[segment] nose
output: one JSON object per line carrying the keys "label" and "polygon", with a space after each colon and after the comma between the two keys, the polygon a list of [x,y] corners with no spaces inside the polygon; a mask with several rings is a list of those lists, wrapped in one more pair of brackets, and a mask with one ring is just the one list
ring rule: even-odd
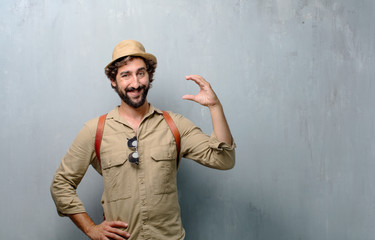
{"label": "nose", "polygon": [[131,78],[130,86],[136,89],[140,86],[139,80],[136,74],[133,74]]}

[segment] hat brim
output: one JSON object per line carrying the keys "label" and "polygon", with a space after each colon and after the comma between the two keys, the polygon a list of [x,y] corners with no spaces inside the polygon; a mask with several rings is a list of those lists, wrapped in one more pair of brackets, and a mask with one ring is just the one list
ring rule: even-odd
{"label": "hat brim", "polygon": [[153,61],[156,65],[157,63],[157,58],[153,55],[149,53],[132,53],[134,54],[129,54],[122,56],[120,56],[110,62],[105,68],[106,69],[110,66],[115,62],[121,58],[129,56],[140,57],[144,58],[144,59]]}

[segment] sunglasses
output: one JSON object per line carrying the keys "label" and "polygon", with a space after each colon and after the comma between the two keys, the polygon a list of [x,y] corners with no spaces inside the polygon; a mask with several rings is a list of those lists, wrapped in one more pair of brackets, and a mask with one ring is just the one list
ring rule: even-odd
{"label": "sunglasses", "polygon": [[128,140],[127,144],[130,149],[135,151],[131,153],[130,153],[128,157],[129,161],[137,165],[139,164],[139,155],[137,149],[137,138],[135,135],[133,138],[129,139]]}

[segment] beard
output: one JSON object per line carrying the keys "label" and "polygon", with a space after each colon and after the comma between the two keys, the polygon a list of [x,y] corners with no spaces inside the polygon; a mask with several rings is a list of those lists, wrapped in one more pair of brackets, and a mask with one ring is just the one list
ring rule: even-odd
{"label": "beard", "polygon": [[[126,91],[122,91],[118,88],[118,84],[115,89],[121,99],[128,105],[134,108],[138,108],[142,106],[145,103],[149,88],[149,86],[141,85],[137,88],[128,88],[124,90]],[[136,102],[132,101],[128,95],[127,94],[128,92],[136,90],[138,91],[142,90],[143,88],[143,90],[140,101]]]}

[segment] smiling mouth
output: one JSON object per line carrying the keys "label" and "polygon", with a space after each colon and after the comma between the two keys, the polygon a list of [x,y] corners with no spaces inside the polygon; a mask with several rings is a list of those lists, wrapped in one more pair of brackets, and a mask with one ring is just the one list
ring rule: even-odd
{"label": "smiling mouth", "polygon": [[137,88],[129,88],[125,90],[127,95],[134,100],[138,100],[138,99],[142,98],[143,91],[145,90],[145,86],[140,86]]}
{"label": "smiling mouth", "polygon": [[141,96],[142,94],[142,90],[144,89],[136,89],[138,90],[127,91],[127,94],[131,96],[136,98]]}
{"label": "smiling mouth", "polygon": [[132,88],[132,87],[125,90],[127,93],[132,92],[139,93],[146,88],[144,87],[146,86],[140,86],[137,88]]}

